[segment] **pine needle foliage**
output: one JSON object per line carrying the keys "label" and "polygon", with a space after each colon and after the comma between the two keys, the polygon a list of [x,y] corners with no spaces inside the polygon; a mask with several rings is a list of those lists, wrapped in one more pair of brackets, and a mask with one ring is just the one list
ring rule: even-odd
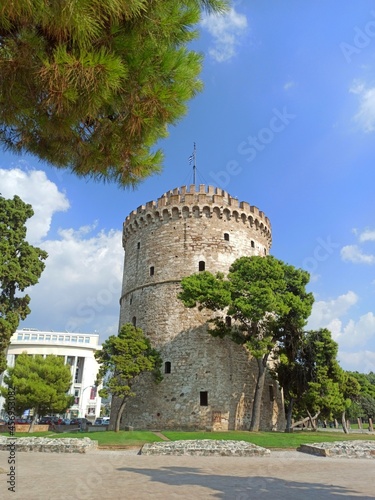
{"label": "pine needle foliage", "polygon": [[167,127],[177,122],[187,111],[187,102],[203,88],[198,76],[201,70],[202,56],[186,47],[197,35],[196,26],[200,19],[202,11],[221,13],[227,8],[228,0],[74,0],[52,2],[45,0],[3,0],[0,4],[0,142],[4,148],[16,153],[30,153],[54,166],[70,170],[79,176],[114,182],[121,186],[131,186],[161,169],[163,156],[161,151],[152,149],[156,142],[168,135]]}

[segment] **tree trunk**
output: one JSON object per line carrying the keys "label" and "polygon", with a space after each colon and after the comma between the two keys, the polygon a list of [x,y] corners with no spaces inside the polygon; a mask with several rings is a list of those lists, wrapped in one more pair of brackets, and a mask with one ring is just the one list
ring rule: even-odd
{"label": "tree trunk", "polygon": [[37,415],[37,410],[35,407],[33,410],[33,415],[32,420],[30,426],[28,430],[28,433],[30,433],[34,432],[34,426],[36,421]]}
{"label": "tree trunk", "polygon": [[315,416],[313,418],[308,410],[307,411],[308,415],[308,419],[310,422],[313,430],[316,430],[317,428],[316,420],[317,416],[320,412],[317,412],[319,413]]}
{"label": "tree trunk", "polygon": [[290,432],[292,427],[292,415],[294,403],[294,398],[290,398],[287,411],[286,427],[285,431],[288,432]]}
{"label": "tree trunk", "polygon": [[297,422],[293,423],[291,427],[293,428],[300,425],[303,425],[309,421],[316,420],[318,417],[320,413],[320,411],[313,417],[311,417],[310,413],[309,416],[305,418],[304,419]]}
{"label": "tree trunk", "polygon": [[348,428],[347,427],[346,418],[346,414],[345,409],[342,413],[342,425],[344,433],[348,434],[349,432]]}
{"label": "tree trunk", "polygon": [[258,369],[258,374],[253,404],[250,431],[259,431],[262,401],[263,390],[267,371],[266,360],[267,362],[267,357],[257,359]]}
{"label": "tree trunk", "polygon": [[115,432],[119,432],[120,428],[120,424],[122,415],[125,408],[126,402],[126,397],[124,397],[121,403],[117,413],[115,425]]}

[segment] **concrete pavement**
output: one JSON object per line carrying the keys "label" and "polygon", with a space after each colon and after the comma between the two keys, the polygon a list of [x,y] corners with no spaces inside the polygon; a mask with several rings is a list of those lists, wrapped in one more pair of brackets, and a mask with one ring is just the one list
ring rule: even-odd
{"label": "concrete pavement", "polygon": [[84,454],[63,454],[31,452],[18,452],[16,458],[16,480],[15,493],[7,491],[7,475],[9,471],[8,452],[0,451],[0,499],[60,500],[73,499],[107,500],[121,499],[132,500],[155,499],[171,500],[178,499],[221,499],[248,500],[260,498],[266,500],[298,499],[305,500],[348,498],[375,499],[375,459],[328,458],[315,456],[293,451],[276,451],[271,453],[271,457],[249,457],[142,456],[133,451],[115,451],[99,450]]}

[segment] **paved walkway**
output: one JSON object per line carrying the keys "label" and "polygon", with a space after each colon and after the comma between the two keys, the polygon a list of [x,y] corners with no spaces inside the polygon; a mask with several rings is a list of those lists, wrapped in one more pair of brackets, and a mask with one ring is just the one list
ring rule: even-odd
{"label": "paved walkway", "polygon": [[0,499],[61,500],[116,500],[120,499],[133,500],[153,499],[174,500],[220,499],[247,500],[255,499],[270,500],[315,500],[360,498],[365,499],[375,499],[375,459],[324,458],[293,451],[272,452],[270,457],[239,457],[147,456],[137,455],[135,451],[113,451],[102,450],[83,454],[58,454],[18,452],[16,458],[16,493],[7,492],[8,452],[0,451],[0,493]]}

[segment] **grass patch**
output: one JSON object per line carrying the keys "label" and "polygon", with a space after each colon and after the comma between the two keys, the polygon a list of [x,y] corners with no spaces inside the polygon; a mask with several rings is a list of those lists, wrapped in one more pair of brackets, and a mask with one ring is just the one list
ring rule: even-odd
{"label": "grass patch", "polygon": [[[161,441],[163,440],[161,438],[152,432],[148,431],[120,431],[117,433],[113,431],[97,432],[73,432],[55,433],[51,431],[46,432],[24,433],[16,432],[14,437],[37,437],[60,438],[77,438],[89,437],[90,439],[98,441],[98,445],[129,446],[141,446],[146,443]],[[2,435],[10,436],[8,434],[2,433]]]}
{"label": "grass patch", "polygon": [[[332,432],[326,431],[322,432],[300,431],[296,431],[292,433],[276,432],[254,432],[242,431],[220,432],[205,432],[161,431],[170,441],[185,440],[211,439],[220,440],[240,440],[252,443],[259,446],[271,449],[296,449],[302,444],[306,444],[318,442],[326,442],[350,440],[371,440],[375,441],[375,435],[364,433],[353,433],[348,435],[340,432]],[[112,431],[98,432],[76,432],[56,433],[50,432],[20,433],[16,433],[16,437],[31,437],[68,438],[80,438],[87,437],[98,442],[100,446],[141,446],[146,443],[161,441],[163,440],[154,433],[149,431],[121,431],[117,433]],[[2,435],[10,435],[3,433]]]}
{"label": "grass patch", "polygon": [[162,433],[172,441],[180,440],[197,439],[237,440],[241,440],[252,443],[259,446],[272,449],[273,448],[287,449],[291,448],[295,449],[301,445],[307,443],[340,441],[349,440],[375,440],[375,435],[359,434],[347,434],[335,432],[312,432],[296,431],[292,433],[276,432],[253,432],[243,431],[221,432],[184,432],[166,431]]}

